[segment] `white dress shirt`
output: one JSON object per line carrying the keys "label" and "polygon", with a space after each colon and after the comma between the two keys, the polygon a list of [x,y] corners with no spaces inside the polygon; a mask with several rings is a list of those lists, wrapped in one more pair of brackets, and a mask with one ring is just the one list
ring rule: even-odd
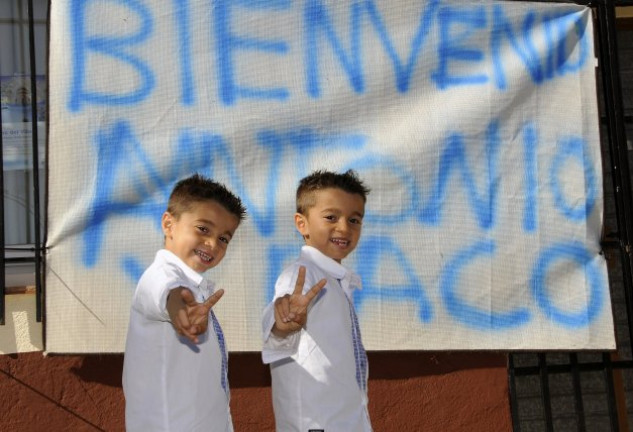
{"label": "white dress shirt", "polygon": [[[323,430],[327,432],[366,432],[372,430],[367,409],[367,395],[356,380],[357,358],[354,353],[354,326],[350,308],[353,289],[360,288],[360,278],[352,272],[311,246],[303,246],[299,259],[284,270],[278,279],[275,288],[275,299],[293,292],[300,265],[306,267],[304,293],[323,278],[327,279],[327,284],[313,301],[308,311],[307,322],[303,329],[284,338],[277,338],[271,331],[274,325],[274,300],[265,308],[263,319],[263,334],[264,344],[262,354],[263,362],[271,364],[273,403],[277,432],[293,431],[306,432],[310,429]],[[366,370],[362,379],[366,388]]]}
{"label": "white dress shirt", "polygon": [[200,343],[194,344],[184,337],[178,335],[172,326],[166,307],[167,295],[171,289],[179,287],[189,288],[198,302],[202,302],[213,293],[213,285],[188,266],[174,254],[164,249],[157,253],[154,261],[144,273],[139,281],[133,298],[125,351],[123,373],[123,388],[126,401],[125,421],[127,432],[188,431],[233,431],[230,413],[228,391],[222,388],[223,357],[216,333],[210,319],[207,331],[199,337]]}

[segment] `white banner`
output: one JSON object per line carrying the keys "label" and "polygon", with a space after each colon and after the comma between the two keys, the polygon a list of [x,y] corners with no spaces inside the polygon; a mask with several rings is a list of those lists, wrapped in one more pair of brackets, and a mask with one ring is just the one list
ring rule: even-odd
{"label": "white banner", "polygon": [[225,183],[244,200],[249,214],[230,246],[225,260],[206,275],[227,291],[216,307],[231,351],[259,351],[261,311],[271,297],[276,276],[299,252],[302,241],[293,224],[295,187],[300,179],[315,169],[356,170],[371,188],[360,246],[343,263],[360,273],[365,287],[355,297],[366,347],[371,350],[548,349],[613,349],[615,345],[606,266],[600,248],[603,199],[591,9],[577,5],[495,1],[325,0],[66,0],[51,3],[48,245],[46,303],[47,350],[53,352],[116,352],[123,351],[130,301],[138,278],[163,243],[159,220],[174,182],[196,171]]}

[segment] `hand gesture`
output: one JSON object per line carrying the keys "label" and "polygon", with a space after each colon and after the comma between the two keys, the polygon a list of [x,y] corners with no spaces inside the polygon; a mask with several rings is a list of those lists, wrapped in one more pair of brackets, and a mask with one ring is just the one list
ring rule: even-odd
{"label": "hand gesture", "polygon": [[276,299],[274,304],[275,324],[272,330],[275,335],[282,337],[286,336],[293,332],[300,330],[305,324],[307,320],[307,312],[309,304],[323,288],[326,284],[326,279],[322,279],[304,294],[302,294],[305,278],[306,270],[304,266],[300,266],[294,292],[283,296]]}
{"label": "hand gesture", "polygon": [[217,303],[224,293],[222,289],[218,290],[205,301],[201,303],[196,302],[192,292],[188,289],[183,287],[179,287],[170,291],[167,300],[167,309],[173,326],[177,333],[185,337],[194,343],[199,343],[198,335],[203,334],[207,329],[210,309]]}

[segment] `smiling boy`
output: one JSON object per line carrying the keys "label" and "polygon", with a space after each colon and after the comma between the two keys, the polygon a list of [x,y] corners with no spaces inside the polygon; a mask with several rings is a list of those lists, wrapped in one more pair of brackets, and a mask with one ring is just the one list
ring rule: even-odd
{"label": "smiling boy", "polygon": [[229,243],[245,214],[241,201],[222,185],[196,174],[177,183],[170,196],[167,211],[163,214],[161,224],[165,240],[164,248],[158,251],[153,262],[143,274],[139,281],[133,297],[125,351],[123,374],[123,388],[126,401],[126,431],[233,431],[229,407],[226,348],[221,328],[211,308],[222,296],[223,290],[215,291],[213,283],[204,279],[202,273],[218,265],[225,256]]}
{"label": "smiling boy", "polygon": [[360,278],[342,265],[341,261],[355,249],[360,238],[366,198],[369,191],[353,170],[341,174],[327,171],[317,171],[300,181],[296,197],[295,225],[305,242],[299,258],[281,273],[275,287],[275,298],[264,311],[263,324],[264,345],[262,355],[264,363],[269,363],[271,368],[274,413],[277,431],[327,431],[366,432],[372,430],[367,409],[367,383],[368,365],[353,304],[353,290],[361,287]]}

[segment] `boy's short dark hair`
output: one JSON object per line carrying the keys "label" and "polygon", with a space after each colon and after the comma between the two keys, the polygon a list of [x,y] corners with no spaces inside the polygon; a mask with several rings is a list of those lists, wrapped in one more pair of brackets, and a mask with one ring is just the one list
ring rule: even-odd
{"label": "boy's short dark hair", "polygon": [[223,206],[228,211],[242,221],[246,215],[246,210],[240,199],[230,191],[222,184],[205,177],[197,173],[177,182],[172,191],[168,202],[167,211],[176,218],[179,218],[181,214],[191,210],[193,205],[200,202],[212,200]]}
{"label": "boy's short dark hair", "polygon": [[296,194],[296,209],[297,213],[305,214],[311,207],[315,205],[314,192],[329,188],[337,188],[351,194],[359,194],[365,203],[370,190],[360,179],[355,171],[351,169],[343,173],[337,173],[325,170],[317,170],[300,181]]}

